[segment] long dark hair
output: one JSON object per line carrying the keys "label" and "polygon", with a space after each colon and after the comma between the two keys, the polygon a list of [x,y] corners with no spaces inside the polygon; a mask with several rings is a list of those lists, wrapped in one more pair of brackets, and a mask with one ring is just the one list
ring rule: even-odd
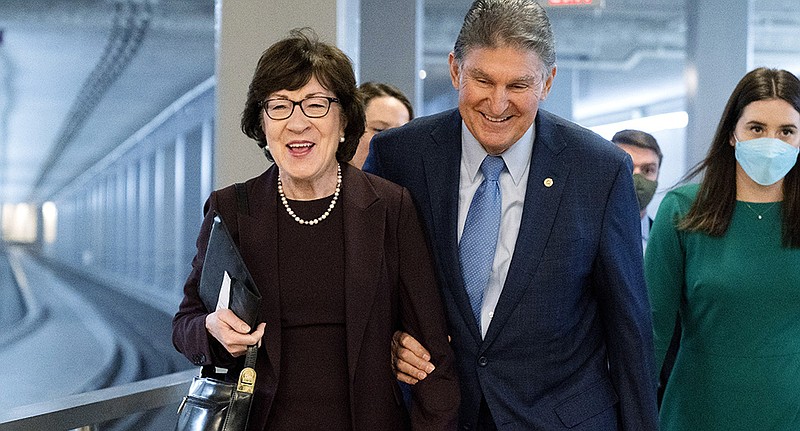
{"label": "long dark hair", "polygon": [[[683,179],[683,183],[705,171],[697,196],[685,217],[678,224],[678,229],[703,232],[711,236],[723,236],[728,229],[736,203],[736,170],[735,149],[729,144],[736,125],[745,107],[755,101],[781,99],[790,104],[796,111],[800,112],[800,82],[796,76],[785,70],[758,68],[746,74],[739,82],[728,100],[706,158],[691,169]],[[783,247],[800,248],[800,169],[797,163],[783,179],[782,234]]]}

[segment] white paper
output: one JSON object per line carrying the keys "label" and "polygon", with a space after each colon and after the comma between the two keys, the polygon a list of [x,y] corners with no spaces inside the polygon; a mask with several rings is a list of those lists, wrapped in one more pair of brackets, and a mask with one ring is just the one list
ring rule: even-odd
{"label": "white paper", "polygon": [[216,310],[225,309],[229,308],[231,279],[226,270],[223,275],[223,279],[218,298],[218,301],[216,306]]}

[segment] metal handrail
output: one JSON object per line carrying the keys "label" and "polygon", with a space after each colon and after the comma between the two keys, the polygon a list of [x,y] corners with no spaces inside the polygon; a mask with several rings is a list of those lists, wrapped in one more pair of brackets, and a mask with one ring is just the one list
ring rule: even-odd
{"label": "metal handrail", "polygon": [[197,368],[104,389],[69,396],[63,398],[4,410],[0,410],[0,431],[60,430],[69,429],[94,429],[97,424],[153,409],[179,403],[186,394],[193,378],[199,374]]}

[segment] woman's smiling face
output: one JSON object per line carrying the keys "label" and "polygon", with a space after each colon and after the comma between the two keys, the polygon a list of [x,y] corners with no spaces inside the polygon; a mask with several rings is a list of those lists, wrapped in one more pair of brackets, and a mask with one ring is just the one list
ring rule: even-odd
{"label": "woman's smiling face", "polygon": [[[279,168],[284,182],[317,183],[331,173],[336,176],[336,153],[344,130],[341,105],[332,101],[327,115],[319,118],[310,118],[304,114],[299,106],[294,106],[294,110],[288,118],[280,120],[273,120],[262,110],[263,128],[268,146],[275,163]],[[280,90],[269,95],[267,99],[285,99],[297,102],[310,97],[337,97],[324,87],[312,76],[308,83],[298,90]]]}

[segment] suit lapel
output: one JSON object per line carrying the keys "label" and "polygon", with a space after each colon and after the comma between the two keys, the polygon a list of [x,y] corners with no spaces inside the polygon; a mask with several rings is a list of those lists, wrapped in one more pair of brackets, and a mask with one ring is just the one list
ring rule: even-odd
{"label": "suit lapel", "polygon": [[254,181],[252,188],[248,191],[250,208],[249,215],[238,213],[239,237],[243,257],[262,295],[261,316],[266,325],[263,341],[275,378],[279,373],[281,345],[280,299],[279,294],[277,234],[277,169],[275,164]]}
{"label": "suit lapel", "polygon": [[462,318],[466,321],[472,334],[478,342],[481,338],[479,329],[472,312],[468,296],[465,290],[460,269],[457,234],[458,224],[458,207],[461,155],[461,117],[458,110],[454,110],[441,125],[431,132],[433,143],[424,154],[425,178],[428,191],[433,227],[433,245],[443,263],[439,266],[445,271],[444,276],[446,286],[451,292]]}
{"label": "suit lapel", "polygon": [[514,252],[505,283],[484,341],[483,348],[488,347],[500,331],[528,286],[537,266],[551,232],[569,173],[570,167],[560,156],[567,144],[562,141],[552,117],[546,112],[540,110],[536,118],[536,135],[533,147],[522,218]]}
{"label": "suit lapel", "polygon": [[349,378],[352,384],[357,366],[362,342],[378,287],[384,282],[380,277],[384,270],[383,264],[384,252],[385,206],[362,171],[343,164],[342,168],[343,182],[342,196],[345,246],[345,281],[346,325]]}

